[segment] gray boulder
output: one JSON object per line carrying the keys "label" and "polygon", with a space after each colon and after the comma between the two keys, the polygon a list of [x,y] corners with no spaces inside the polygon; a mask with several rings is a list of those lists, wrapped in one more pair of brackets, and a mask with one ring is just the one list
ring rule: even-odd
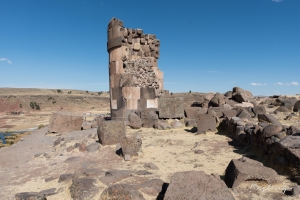
{"label": "gray boulder", "polygon": [[165,194],[164,200],[181,200],[186,199],[184,200],[204,199],[202,200],[209,199],[228,200],[235,199],[228,189],[225,184],[220,178],[215,176],[209,175],[202,171],[188,171],[184,172],[175,172],[171,178],[171,181],[169,185]]}
{"label": "gray boulder", "polygon": [[142,121],[138,115],[134,113],[130,113],[128,116],[128,118],[129,126],[134,129],[140,129],[142,125]]}
{"label": "gray boulder", "polygon": [[252,100],[253,100],[254,97],[253,96],[251,92],[238,87],[234,87],[233,89],[232,98],[236,101],[240,103],[245,102]]}
{"label": "gray boulder", "polygon": [[124,184],[119,184],[117,185],[113,185],[104,190],[100,197],[100,200],[120,200],[124,199],[129,200],[145,200],[144,196],[136,189],[133,186]]}

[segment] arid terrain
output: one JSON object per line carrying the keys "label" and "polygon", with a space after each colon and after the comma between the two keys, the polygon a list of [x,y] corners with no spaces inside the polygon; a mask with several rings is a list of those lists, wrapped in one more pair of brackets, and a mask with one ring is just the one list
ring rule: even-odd
{"label": "arid terrain", "polygon": [[[46,125],[49,123],[49,119],[52,113],[56,111],[64,111],[79,114],[91,113],[94,114],[105,114],[109,113],[109,94],[106,92],[94,92],[75,90],[45,89],[29,89],[7,88],[0,88],[0,132],[23,130],[27,130],[31,128],[36,128],[40,125]],[[36,102],[40,108],[38,111],[35,107],[32,108],[29,104]]]}
{"label": "arid terrain", "polygon": [[[162,183],[170,183],[172,175],[176,172],[189,171],[203,171],[208,174],[214,174],[224,180],[225,170],[232,159],[238,159],[244,156],[262,162],[268,167],[268,162],[265,157],[252,149],[229,137],[220,129],[214,132],[207,132],[199,135],[189,127],[180,127],[163,130],[149,128],[133,129],[127,126],[125,135],[130,136],[138,132],[142,140],[142,153],[137,156],[133,156],[130,161],[125,161],[123,157],[118,155],[116,145],[104,145],[99,144],[96,128],[63,134],[57,133],[48,133],[49,120],[53,112],[61,110],[78,114],[85,116],[85,121],[92,120],[96,115],[109,113],[109,94],[105,92],[101,93],[72,90],[63,90],[59,93],[55,90],[23,89],[0,89],[1,115],[1,132],[19,130],[28,130],[43,124],[44,128],[33,130],[14,144],[8,147],[0,148],[0,193],[1,199],[16,199],[16,194],[45,196],[48,200],[55,199],[99,199],[103,191],[108,187],[115,184],[122,184],[131,185],[137,190],[142,193],[145,199],[157,199],[162,189]],[[277,184],[269,184],[263,181],[250,180],[243,183],[237,191],[229,189],[235,199],[296,199],[297,197],[287,195],[296,184],[286,173],[279,172]],[[186,105],[199,101],[201,93],[182,93],[173,95],[183,97]],[[278,113],[276,116],[283,125],[289,126],[299,122],[299,118],[286,120],[287,113]],[[29,102],[35,102],[40,106],[40,110],[32,109]],[[266,108],[267,113],[272,113],[278,106]],[[83,196],[76,191],[85,191]],[[264,98],[258,98],[258,105]],[[170,119],[169,123],[175,121]],[[183,123],[183,118],[179,122]]]}

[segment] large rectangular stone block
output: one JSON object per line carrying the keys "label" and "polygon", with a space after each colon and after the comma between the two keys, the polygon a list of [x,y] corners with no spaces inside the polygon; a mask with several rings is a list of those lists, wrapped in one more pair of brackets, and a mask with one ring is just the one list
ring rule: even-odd
{"label": "large rectangular stone block", "polygon": [[147,99],[147,108],[158,108],[158,99],[157,98],[155,99]]}
{"label": "large rectangular stone block", "polygon": [[147,108],[147,99],[139,99],[138,102],[138,108],[139,110],[143,110]]}
{"label": "large rectangular stone block", "polygon": [[160,97],[158,101],[159,114],[159,118],[183,118],[184,116],[183,98],[181,97]]}
{"label": "large rectangular stone block", "polygon": [[57,112],[53,114],[52,115],[49,121],[49,127],[48,131],[50,132],[61,133],[69,133],[69,132],[81,130],[81,128],[83,121],[83,117],[80,115],[73,114],[71,113],[61,112]]}
{"label": "large rectangular stone block", "polygon": [[139,90],[141,90],[140,95],[141,95],[141,99],[155,99],[155,88],[147,88],[143,87]]}
{"label": "large rectangular stone block", "polygon": [[118,109],[117,104],[117,100],[115,100],[111,99],[111,109],[115,110]]}
{"label": "large rectangular stone block", "polygon": [[123,36],[119,37],[117,37],[112,39],[107,42],[107,47],[108,51],[113,48],[119,47],[122,46],[123,42],[122,43],[123,39]]}
{"label": "large rectangular stone block", "polygon": [[140,87],[123,87],[122,90],[123,95],[125,99],[140,99]]}
{"label": "large rectangular stone block", "polygon": [[123,60],[124,55],[125,56],[128,56],[128,47],[124,46],[120,46],[122,47],[116,48],[111,50],[109,56],[110,54],[109,58],[110,57],[109,59],[111,59],[108,61],[113,62],[111,61]]}
{"label": "large rectangular stone block", "polygon": [[123,97],[122,92],[122,88],[120,87],[115,87],[111,89],[111,97],[113,100],[118,99]]}
{"label": "large rectangular stone block", "polygon": [[123,32],[122,34],[121,29],[123,27],[120,26],[113,26],[112,29],[112,40],[116,38],[121,37],[123,36]]}
{"label": "large rectangular stone block", "polygon": [[123,87],[127,86],[130,87],[134,85],[133,79],[133,75],[131,74],[122,74],[120,81],[120,86]]}
{"label": "large rectangular stone block", "polygon": [[111,81],[110,79],[111,83],[111,86],[109,87],[115,88],[116,87],[120,87],[121,85],[120,84],[122,75],[120,74],[114,74],[113,76],[113,73],[110,77]]}
{"label": "large rectangular stone block", "polygon": [[216,131],[216,120],[214,115],[210,114],[198,114],[197,121],[197,134],[204,134],[208,131]]}
{"label": "large rectangular stone block", "polygon": [[126,129],[125,122],[123,121],[115,120],[112,120],[108,121],[103,121],[100,125],[97,130],[99,141],[102,145],[114,145],[121,142],[126,136],[125,135]]}
{"label": "large rectangular stone block", "polygon": [[146,128],[156,128],[158,125],[158,117],[156,113],[157,109],[149,108],[147,109],[145,109],[141,111],[141,114],[142,126]]}
{"label": "large rectangular stone block", "polygon": [[123,65],[123,61],[121,60],[116,60],[118,61],[114,61],[110,63],[110,74],[123,74],[124,72]]}
{"label": "large rectangular stone block", "polygon": [[133,110],[137,110],[138,108],[138,100],[136,99],[127,99],[126,102],[127,109]]}

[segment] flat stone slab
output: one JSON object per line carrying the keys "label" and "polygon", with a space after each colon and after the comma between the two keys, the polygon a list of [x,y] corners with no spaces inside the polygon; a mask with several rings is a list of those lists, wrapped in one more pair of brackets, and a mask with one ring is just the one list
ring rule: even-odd
{"label": "flat stone slab", "polygon": [[125,123],[124,121],[112,120],[108,121],[103,121],[99,126],[97,130],[99,141],[102,145],[114,145],[121,142],[125,137],[126,128]]}
{"label": "flat stone slab", "polygon": [[276,171],[270,168],[263,166],[263,164],[257,161],[247,158],[242,157],[241,159],[235,159],[231,160],[231,161],[227,167],[225,173],[225,181],[228,187],[234,188],[236,189],[242,182],[247,181],[265,181],[269,184],[272,184],[277,182],[277,177],[278,175]]}
{"label": "flat stone slab", "polygon": [[161,97],[160,99],[159,97],[159,102],[158,106],[159,110],[159,118],[170,118],[168,119],[175,118],[183,118],[184,116],[184,99],[181,97]]}
{"label": "flat stone slab", "polygon": [[51,132],[60,133],[69,133],[69,132],[81,130],[82,125],[83,121],[83,117],[80,115],[76,115],[71,113],[63,112],[55,112],[51,117],[49,123],[49,127],[48,132],[53,133]]}
{"label": "flat stone slab", "polygon": [[213,176],[209,175],[202,171],[188,171],[186,172],[177,172],[173,174],[172,178],[165,195],[164,200],[181,200],[185,199],[189,200],[200,199],[204,199],[233,200],[235,199],[229,190],[224,182],[218,177]]}
{"label": "flat stone slab", "polygon": [[216,122],[215,117],[211,114],[199,114],[197,120],[197,134],[202,134],[207,132],[208,131],[216,131]]}

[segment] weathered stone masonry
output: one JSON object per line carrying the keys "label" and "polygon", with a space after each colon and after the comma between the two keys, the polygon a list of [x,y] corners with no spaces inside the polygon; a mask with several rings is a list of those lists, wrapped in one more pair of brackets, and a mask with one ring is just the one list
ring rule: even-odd
{"label": "weathered stone masonry", "polygon": [[157,60],[159,57],[159,50],[160,42],[155,35],[149,34],[143,34],[143,29],[132,29],[123,27],[123,22],[115,18],[113,18],[108,25],[108,39],[107,48],[109,55],[109,69],[111,104],[111,113],[112,119],[122,120],[126,120],[131,111],[142,110],[148,108],[158,108],[158,97],[160,97],[163,91],[163,73],[158,69]]}

